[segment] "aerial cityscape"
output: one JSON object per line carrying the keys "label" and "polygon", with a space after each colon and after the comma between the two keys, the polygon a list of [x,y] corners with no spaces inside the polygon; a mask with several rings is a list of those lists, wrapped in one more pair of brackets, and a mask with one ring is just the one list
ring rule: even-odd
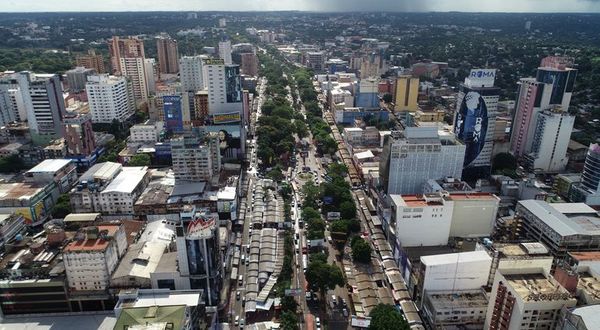
{"label": "aerial cityscape", "polygon": [[207,2],[205,8],[186,0],[97,2],[12,0],[0,9],[0,330],[155,330],[254,329],[315,330],[501,329],[600,330],[600,2],[594,1],[424,1],[255,1]]}

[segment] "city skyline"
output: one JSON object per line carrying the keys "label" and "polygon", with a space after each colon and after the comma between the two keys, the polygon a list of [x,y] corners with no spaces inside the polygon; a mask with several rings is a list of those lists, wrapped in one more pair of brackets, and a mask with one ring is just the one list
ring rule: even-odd
{"label": "city skyline", "polygon": [[314,0],[283,0],[279,1],[265,0],[258,0],[251,2],[240,0],[235,0],[225,3],[215,0],[209,0],[200,2],[189,0],[175,0],[171,1],[157,0],[129,0],[125,1],[109,0],[98,3],[83,3],[73,0],[60,0],[44,3],[34,0],[10,0],[4,3],[2,12],[90,12],[113,11],[117,8],[121,11],[280,11],[289,10],[331,12],[357,11],[424,12],[430,11],[443,12],[451,11],[474,12],[541,12],[545,13],[556,12],[600,12],[600,0],[575,0],[571,1],[551,0],[546,1],[534,0],[494,0],[482,2],[474,0],[459,0],[451,2],[436,0],[426,0],[422,1],[406,0],[391,3],[384,0],[378,0],[367,2],[356,0],[343,1],[339,0],[320,1]]}

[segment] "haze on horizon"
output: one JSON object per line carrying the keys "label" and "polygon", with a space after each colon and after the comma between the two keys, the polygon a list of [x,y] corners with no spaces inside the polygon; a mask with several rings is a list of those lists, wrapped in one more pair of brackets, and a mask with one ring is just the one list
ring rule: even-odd
{"label": "haze on horizon", "polygon": [[1,0],[0,12],[57,12],[66,11],[73,12],[124,11],[274,11],[289,10],[312,11],[333,11],[337,12],[358,11],[420,12],[428,11],[491,12],[600,12],[600,0],[456,0],[452,1],[444,0],[290,0],[170,0],[111,0],[95,1],[67,0]]}

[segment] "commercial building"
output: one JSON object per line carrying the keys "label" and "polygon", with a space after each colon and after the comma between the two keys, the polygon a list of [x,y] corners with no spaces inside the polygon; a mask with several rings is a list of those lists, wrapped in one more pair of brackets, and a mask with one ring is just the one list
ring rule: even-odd
{"label": "commercial building", "polygon": [[529,238],[537,240],[549,248],[557,261],[564,259],[569,251],[600,251],[600,218],[595,210],[583,203],[556,203],[550,204],[544,201],[536,200],[525,200],[518,202],[516,209],[517,215],[521,218],[525,234]]}
{"label": "commercial building", "polygon": [[355,106],[361,108],[372,109],[374,108],[379,109],[378,80],[373,78],[364,78],[366,79],[361,79],[358,85],[358,89],[356,93]]}
{"label": "commercial building", "polygon": [[99,74],[106,73],[105,65],[104,60],[101,54],[96,54],[94,49],[90,49],[86,55],[80,55],[76,56],[76,67],[82,67],[95,70],[95,72]]}
{"label": "commercial building", "polygon": [[387,194],[411,194],[420,193],[425,182],[430,179],[441,179],[447,177],[461,177],[465,151],[465,147],[461,142],[457,141],[452,133],[437,130],[437,128],[424,127],[416,128],[410,127],[401,132],[395,131],[385,144],[380,165],[380,175]]}
{"label": "commercial building", "polygon": [[542,60],[542,66],[538,68],[536,78],[522,78],[519,83],[518,98],[516,104],[513,126],[511,130],[511,144],[510,151],[517,157],[522,159],[524,164],[531,170],[537,170],[545,172],[557,172],[563,170],[568,162],[567,149],[574,122],[574,116],[570,115],[568,111],[577,73],[576,69],[570,68],[566,58],[550,57]]}
{"label": "commercial building", "polygon": [[178,45],[177,41],[168,36],[160,36],[156,38],[158,59],[159,65],[159,72],[169,74],[175,74],[179,72],[178,62],[179,60]]}
{"label": "commercial building", "polygon": [[399,112],[414,112],[418,110],[418,104],[419,82],[419,78],[416,78],[409,75],[400,75],[396,80],[394,96],[393,100],[394,104],[394,111]]}
{"label": "commercial building", "polygon": [[0,125],[3,126],[15,121],[25,121],[27,118],[27,111],[24,102],[24,96],[22,93],[21,86],[16,78],[15,74],[10,73],[8,74],[0,74]]}
{"label": "commercial building", "polygon": [[126,74],[122,70],[122,58],[145,58],[144,45],[142,40],[135,37],[131,37],[121,38],[117,36],[113,36],[108,42],[108,46],[113,75],[114,74],[118,75],[122,75]]}
{"label": "commercial building", "polygon": [[223,60],[225,65],[229,65],[233,64],[232,59],[232,54],[231,41],[229,40],[225,40],[227,41],[222,41],[218,43],[219,58]]}
{"label": "commercial building", "polygon": [[207,59],[207,56],[203,55],[198,55],[194,56],[184,56],[180,58],[179,63],[180,76],[182,91],[185,92],[194,92],[202,90],[206,88],[205,82],[203,77],[204,73],[203,66],[203,61]]}
{"label": "commercial building", "polygon": [[203,91],[199,91],[194,94],[193,98],[194,106],[194,110],[193,115],[191,119],[195,126],[203,126],[206,122],[209,117],[209,104],[208,91],[204,90]]}
{"label": "commercial building", "polygon": [[63,259],[67,277],[68,287],[72,294],[81,294],[85,292],[103,292],[109,289],[111,276],[127,249],[127,240],[123,224],[105,225],[93,226],[82,228],[75,236],[74,241],[70,242],[63,250]]}
{"label": "commercial building", "polygon": [[496,272],[488,307],[484,328],[493,330],[498,329],[516,330],[521,329],[556,329],[563,308],[575,307],[577,301],[550,275],[540,269],[536,270],[527,269],[523,270],[514,269]]}
{"label": "commercial building", "polygon": [[593,305],[589,306],[585,306],[574,308],[567,310],[557,329],[562,330],[592,330],[596,328],[600,322],[600,305]]}
{"label": "commercial building", "polygon": [[491,235],[493,230],[497,215],[500,202],[500,198],[495,195],[488,193],[468,193],[449,192],[445,199],[454,203],[454,205],[451,217],[452,221],[449,234],[450,237],[458,237],[462,238],[473,237],[485,237]]}
{"label": "commercial building", "polygon": [[124,167],[118,163],[107,162],[94,165],[80,177],[77,186],[71,191],[70,198],[70,202],[74,212],[85,213],[96,212],[107,214],[120,215],[118,214],[130,215],[134,213],[133,206],[138,197],[144,190],[150,180],[150,176],[147,167]]}
{"label": "commercial building", "polygon": [[52,182],[47,184],[35,183],[4,183],[0,184],[0,213],[15,213],[22,216],[26,225],[33,227],[43,224],[49,217],[56,202],[60,194],[56,183]]}
{"label": "commercial building", "polygon": [[0,250],[5,250],[5,244],[8,242],[13,240],[18,234],[22,234],[26,229],[24,220],[22,216],[12,213],[0,213]]}
{"label": "commercial building", "polygon": [[256,54],[252,52],[253,53],[242,53],[241,56],[241,73],[250,76],[258,76],[258,64],[259,66],[258,58]]}
{"label": "commercial building", "polygon": [[[564,189],[562,192],[562,196],[568,196],[572,202],[585,202],[586,204],[595,206],[600,204],[600,145],[596,144],[591,144],[587,152],[583,169],[581,176],[576,176],[572,184],[570,184],[566,190],[566,195]],[[566,177],[562,180],[566,182]]]}
{"label": "commercial building", "polygon": [[87,81],[87,77],[96,74],[96,72],[94,69],[90,69],[83,67],[76,67],[76,68],[66,71],[66,75],[68,87],[69,87],[69,91],[77,93],[85,90],[85,86]]}
{"label": "commercial building", "polygon": [[209,99],[209,111],[211,115],[218,114],[236,114],[241,117],[243,108],[242,101],[242,96],[241,81],[239,71],[239,66],[235,65],[226,65],[224,61],[219,59],[205,59],[203,64],[205,84],[207,86]]}
{"label": "commercial building", "polygon": [[306,52],[305,59],[305,63],[307,67],[317,72],[324,71],[325,69],[326,55],[324,51],[308,51],[310,52]]}
{"label": "commercial building", "polygon": [[67,113],[64,119],[65,131],[64,139],[67,146],[67,151],[69,155],[78,156],[90,156],[96,149],[95,136],[92,127],[92,115],[89,113]]}
{"label": "commercial building", "polygon": [[171,148],[173,168],[176,180],[189,181],[209,181],[219,173],[221,165],[221,156],[218,150],[218,136],[215,134],[209,134],[204,137],[198,137],[194,136],[188,137],[178,137],[171,140]]}
{"label": "commercial building", "polygon": [[337,124],[341,124],[350,125],[354,124],[355,120],[360,119],[369,119],[384,123],[389,121],[389,113],[386,109],[372,108],[344,107],[343,108],[334,110],[334,118]]}
{"label": "commercial building", "polygon": [[146,85],[148,96],[155,95],[156,93],[156,82],[159,76],[159,69],[155,59],[153,58],[145,58],[144,61],[144,68],[146,83]]}
{"label": "commercial building", "polygon": [[92,76],[88,78],[88,82],[86,88],[88,96],[88,100],[93,122],[96,123],[110,123],[115,119],[119,121],[125,121],[134,114],[135,109],[133,93],[126,78],[124,77],[111,76],[104,74],[105,75]]}
{"label": "commercial building", "polygon": [[164,126],[164,122],[160,121],[153,121],[149,120],[145,122],[146,123],[133,125],[130,130],[129,142],[135,143],[154,142],[158,142],[160,137],[163,132]]}
{"label": "commercial building", "polygon": [[491,171],[491,166],[496,118],[498,114],[498,102],[501,88],[494,87],[496,69],[472,69],[470,74],[460,86],[457,98],[457,105],[454,123],[454,128],[457,138],[463,142],[466,146],[463,176],[470,178],[488,177]]}
{"label": "commercial building", "polygon": [[27,119],[32,140],[36,144],[46,144],[50,141],[63,136],[63,117],[65,113],[65,103],[63,97],[63,89],[58,75],[52,74],[35,74],[28,72],[19,72],[16,77],[18,81],[27,114]]}
{"label": "commercial building", "polygon": [[[170,131],[177,133],[182,133],[184,128],[184,111],[189,109],[186,103],[185,106],[181,95],[169,95],[167,96],[163,96],[163,108],[165,128]],[[187,121],[189,124],[189,110],[187,113]]]}
{"label": "commercial building", "polygon": [[46,184],[55,183],[58,188],[60,193],[68,193],[77,181],[77,176],[76,167],[73,161],[66,159],[48,159],[43,161],[31,169],[24,173],[24,181],[41,184]]}
{"label": "commercial building", "polygon": [[457,328],[473,330],[482,329],[485,321],[488,303],[488,298],[482,290],[467,290],[465,291],[449,291],[427,292],[425,294],[422,312],[431,328],[436,329],[448,329]]}

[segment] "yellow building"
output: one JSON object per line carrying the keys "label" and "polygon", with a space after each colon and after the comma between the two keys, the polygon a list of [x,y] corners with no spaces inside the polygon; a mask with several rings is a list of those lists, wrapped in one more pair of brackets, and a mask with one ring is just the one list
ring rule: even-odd
{"label": "yellow building", "polygon": [[418,110],[418,104],[419,78],[416,78],[409,75],[402,75],[397,78],[396,82],[396,86],[394,98],[395,107],[394,108],[395,111],[410,112],[414,112]]}

